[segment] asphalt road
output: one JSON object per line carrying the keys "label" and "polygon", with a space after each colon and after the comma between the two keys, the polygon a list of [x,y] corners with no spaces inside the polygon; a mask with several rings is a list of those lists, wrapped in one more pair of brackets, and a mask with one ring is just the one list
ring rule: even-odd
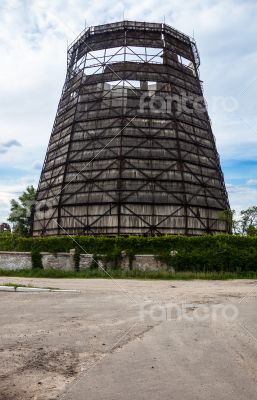
{"label": "asphalt road", "polygon": [[80,290],[80,293],[14,293],[0,292],[0,340],[0,398],[6,400],[36,399],[41,400],[59,399],[64,400],[115,400],[196,399],[249,400],[257,398],[257,318],[256,314],[257,296],[257,281],[187,281],[83,280],[62,280],[0,278],[0,282],[21,282],[41,286]]}

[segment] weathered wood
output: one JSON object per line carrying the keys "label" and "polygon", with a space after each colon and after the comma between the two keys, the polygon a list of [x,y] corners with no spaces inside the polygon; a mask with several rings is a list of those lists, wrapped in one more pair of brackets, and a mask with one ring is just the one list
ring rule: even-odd
{"label": "weathered wood", "polygon": [[131,235],[176,234],[199,235],[215,232],[226,232],[229,228],[219,217],[220,211],[229,209],[229,204],[214,138],[203,95],[198,73],[200,61],[195,42],[187,36],[166,25],[124,21],[90,28],[83,32],[69,48],[67,73],[39,184],[33,219],[33,235],[79,234],[84,235]]}

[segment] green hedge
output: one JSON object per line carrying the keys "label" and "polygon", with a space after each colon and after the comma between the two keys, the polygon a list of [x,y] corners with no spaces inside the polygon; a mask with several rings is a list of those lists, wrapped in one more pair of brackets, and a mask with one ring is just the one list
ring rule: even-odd
{"label": "green hedge", "polygon": [[[76,243],[69,237],[22,238],[24,237],[7,236],[0,236],[0,251],[45,251],[54,253],[59,252],[68,252],[70,249],[79,247],[81,253],[85,252],[92,254],[105,254],[110,257],[117,258],[117,254],[124,250],[130,255],[137,254],[154,254],[169,265],[174,266],[177,271],[197,271],[201,272],[214,271],[220,272],[224,271],[231,272],[257,271],[257,236],[219,235],[210,235],[198,237],[173,236],[147,237],[139,237],[135,236],[127,237],[113,237],[74,236]],[[177,250],[177,256],[170,256],[171,250]]]}

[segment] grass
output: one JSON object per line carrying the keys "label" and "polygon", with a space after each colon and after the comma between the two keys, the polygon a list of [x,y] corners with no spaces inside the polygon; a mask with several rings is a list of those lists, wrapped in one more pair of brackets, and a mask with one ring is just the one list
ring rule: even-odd
{"label": "grass", "polygon": [[31,288],[40,288],[54,290],[58,290],[58,288],[52,287],[42,287],[34,286],[30,284],[26,285],[18,283],[15,283],[9,282],[7,283],[0,283],[0,286],[14,287],[15,289],[15,291],[18,287]]}
{"label": "grass", "polygon": [[101,270],[90,270],[75,272],[77,271],[67,271],[51,269],[35,269],[13,270],[8,271],[0,269],[0,276],[21,277],[46,278],[79,278],[83,279],[98,278],[105,278],[110,279],[110,277],[117,279],[122,279],[165,280],[192,280],[194,279],[211,280],[246,279],[257,279],[257,272],[216,272],[195,272],[187,271],[174,273],[167,271],[147,271],[147,272],[135,270],[130,271],[118,270],[108,270],[108,273]]}
{"label": "grass", "polygon": [[0,286],[15,287],[13,288],[17,289],[17,287],[33,287],[29,285],[25,285],[9,282],[7,283],[0,283]]}

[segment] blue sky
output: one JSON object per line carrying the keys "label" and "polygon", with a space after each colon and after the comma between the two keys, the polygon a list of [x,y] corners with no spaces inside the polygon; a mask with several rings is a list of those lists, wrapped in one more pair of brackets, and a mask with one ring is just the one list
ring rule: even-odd
{"label": "blue sky", "polygon": [[100,0],[96,1],[74,0],[65,1],[37,0],[0,0],[0,131],[0,221],[5,220],[8,213],[10,199],[17,196],[28,184],[37,184],[65,76],[67,42],[71,43],[85,26],[111,22],[124,19],[158,22],[164,22],[196,38],[201,58],[200,76],[204,83],[204,94],[206,98],[232,208],[239,210],[257,204],[257,31],[257,2],[249,0],[189,0],[185,2],[172,0],[132,0],[128,1]]}

